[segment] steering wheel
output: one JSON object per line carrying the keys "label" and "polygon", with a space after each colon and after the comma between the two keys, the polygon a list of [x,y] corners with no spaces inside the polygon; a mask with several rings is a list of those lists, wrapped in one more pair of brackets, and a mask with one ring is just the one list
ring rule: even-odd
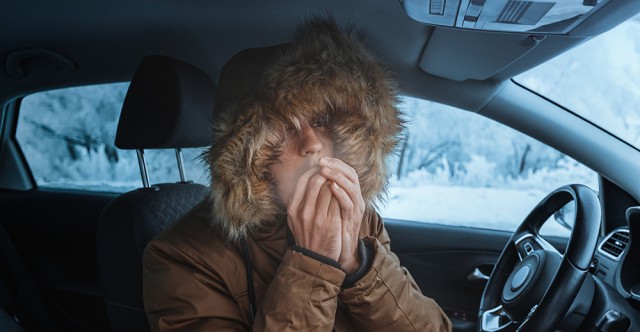
{"label": "steering wheel", "polygon": [[[553,331],[563,319],[577,295],[588,272],[597,243],[600,229],[601,213],[599,201],[596,193],[586,186],[574,184],[560,187],[544,198],[530,213],[516,230],[501,253],[482,295],[479,312],[480,328],[481,332],[534,331]],[[576,203],[574,225],[564,256],[539,235],[540,228],[549,217],[572,200]]]}

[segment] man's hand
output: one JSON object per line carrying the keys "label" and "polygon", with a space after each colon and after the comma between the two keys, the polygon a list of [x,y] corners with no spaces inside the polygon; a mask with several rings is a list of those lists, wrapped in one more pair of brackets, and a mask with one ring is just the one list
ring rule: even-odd
{"label": "man's hand", "polygon": [[338,261],[341,265],[343,270],[348,274],[355,272],[358,268],[360,264],[360,259],[358,251],[359,233],[365,209],[365,203],[362,196],[358,175],[354,169],[339,159],[325,157],[320,159],[319,163],[321,170],[321,174],[331,181],[330,189],[338,203],[340,209],[341,229],[341,239],[342,243],[340,255]]}
{"label": "man's hand", "polygon": [[338,262],[342,248],[340,208],[337,199],[333,197],[331,188],[332,183],[320,173],[320,167],[316,166],[308,170],[299,178],[293,195],[288,205],[287,211],[288,215],[288,225],[293,234],[297,245],[332,259]]}
{"label": "man's hand", "polygon": [[365,204],[362,198],[358,177],[354,169],[337,158],[320,158],[319,166],[310,169],[299,178],[293,195],[288,205],[288,224],[298,245],[339,262],[343,270],[348,274],[355,272],[359,267],[360,259],[358,252],[359,231],[365,210]]}

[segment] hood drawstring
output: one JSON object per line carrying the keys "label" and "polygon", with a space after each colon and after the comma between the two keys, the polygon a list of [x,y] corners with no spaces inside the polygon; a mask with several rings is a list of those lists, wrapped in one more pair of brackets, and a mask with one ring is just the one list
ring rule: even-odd
{"label": "hood drawstring", "polygon": [[[242,254],[244,259],[246,272],[247,284],[249,301],[249,305],[251,324],[254,321],[256,313],[256,303],[254,287],[253,278],[253,269],[252,262],[250,257],[247,243],[245,237],[241,237],[240,241],[242,249]],[[290,247],[294,245],[295,241],[288,227],[286,229],[287,246]]]}
{"label": "hood drawstring", "polygon": [[242,253],[244,258],[247,278],[247,282],[249,302],[250,316],[251,323],[253,323],[256,313],[256,302],[254,289],[253,278],[253,269],[251,260],[248,249],[247,242],[243,236],[240,240],[242,247]]}

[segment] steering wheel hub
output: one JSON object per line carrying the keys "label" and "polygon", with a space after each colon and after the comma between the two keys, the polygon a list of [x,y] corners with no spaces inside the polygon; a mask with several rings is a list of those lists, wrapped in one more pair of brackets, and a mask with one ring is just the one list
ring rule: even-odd
{"label": "steering wheel hub", "polygon": [[537,279],[537,273],[539,269],[540,261],[540,256],[534,253],[528,256],[515,267],[513,272],[509,277],[503,288],[502,299],[503,304],[509,304],[525,292],[533,279]]}
{"label": "steering wheel hub", "polygon": [[523,260],[518,263],[509,277],[503,288],[502,299],[502,305],[506,314],[514,321],[518,322],[523,320],[529,312],[532,306],[536,305],[542,298],[548,286],[551,282],[561,262],[561,256],[554,252],[542,250],[538,250],[526,256]]}
{"label": "steering wheel hub", "polygon": [[515,273],[511,283],[511,291],[516,291],[520,289],[529,279],[531,269],[528,265],[524,265],[526,266],[523,266]]}

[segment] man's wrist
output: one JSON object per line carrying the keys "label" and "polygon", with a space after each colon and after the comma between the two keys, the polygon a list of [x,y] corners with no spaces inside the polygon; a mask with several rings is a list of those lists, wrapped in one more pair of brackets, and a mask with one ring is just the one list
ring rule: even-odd
{"label": "man's wrist", "polygon": [[301,253],[306,256],[314,259],[321,262],[322,263],[327,265],[332,266],[338,269],[342,269],[339,263],[335,260],[317,253],[311,250],[301,247],[297,245],[292,245],[291,248],[294,251]]}
{"label": "man's wrist", "polygon": [[350,274],[348,273],[342,285],[342,288],[348,288],[354,286],[356,282],[362,278],[367,272],[371,267],[373,260],[374,253],[373,249],[368,246],[362,238],[359,242],[358,247],[360,262],[358,269],[354,272]]}
{"label": "man's wrist", "polygon": [[350,261],[345,263],[341,263],[341,268],[347,275],[355,273],[359,268],[361,264],[360,254],[358,253],[354,255],[354,257]]}

